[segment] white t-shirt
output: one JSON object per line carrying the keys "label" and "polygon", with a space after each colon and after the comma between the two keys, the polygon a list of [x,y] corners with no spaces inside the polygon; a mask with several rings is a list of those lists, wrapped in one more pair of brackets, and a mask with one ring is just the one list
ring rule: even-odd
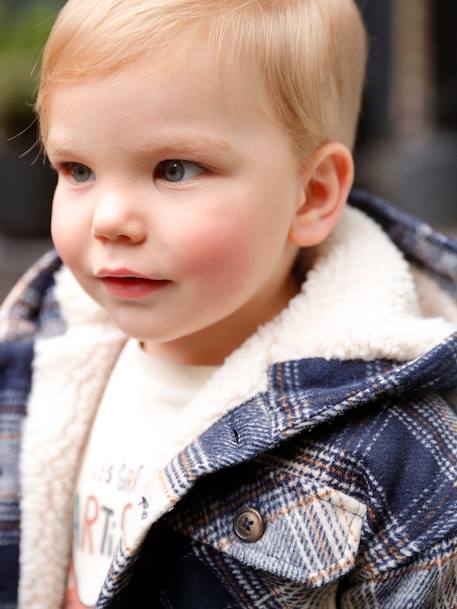
{"label": "white t-shirt", "polygon": [[73,554],[64,609],[76,609],[94,606],[122,532],[125,515],[138,498],[135,493],[140,481],[144,464],[159,471],[173,458],[173,448],[178,419],[195,394],[213,373],[216,367],[175,364],[156,359],[144,352],[137,341],[129,340],[116,363],[100,404],[81,463],[75,494]]}

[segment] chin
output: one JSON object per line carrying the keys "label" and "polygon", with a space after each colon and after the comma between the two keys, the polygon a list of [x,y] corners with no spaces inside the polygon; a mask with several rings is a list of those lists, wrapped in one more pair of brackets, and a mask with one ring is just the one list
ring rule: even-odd
{"label": "chin", "polygon": [[156,328],[149,328],[145,331],[145,324],[132,324],[131,319],[127,320],[119,319],[119,317],[113,316],[111,318],[116,327],[128,337],[143,342],[167,342],[175,338],[175,334],[167,331],[163,326]]}

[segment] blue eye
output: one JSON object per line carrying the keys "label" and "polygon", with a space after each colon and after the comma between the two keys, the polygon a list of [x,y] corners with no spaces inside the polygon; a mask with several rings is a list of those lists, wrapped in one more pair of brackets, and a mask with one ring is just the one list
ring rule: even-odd
{"label": "blue eye", "polygon": [[204,171],[202,167],[193,162],[180,160],[165,160],[158,164],[158,173],[160,178],[169,182],[178,182],[196,177]]}
{"label": "blue eye", "polygon": [[93,178],[93,173],[91,169],[86,166],[82,164],[76,163],[65,163],[64,166],[66,173],[68,173],[75,182],[80,183],[84,183],[88,181]]}

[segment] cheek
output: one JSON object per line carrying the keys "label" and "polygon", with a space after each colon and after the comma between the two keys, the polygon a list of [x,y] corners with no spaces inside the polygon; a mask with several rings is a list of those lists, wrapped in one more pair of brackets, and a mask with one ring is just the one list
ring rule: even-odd
{"label": "cheek", "polygon": [[66,265],[72,269],[76,267],[81,260],[81,253],[83,250],[83,245],[85,230],[80,217],[76,214],[72,213],[66,205],[62,205],[58,193],[56,193],[53,201],[51,223],[51,234],[54,245],[60,256]]}
{"label": "cheek", "polygon": [[268,266],[274,266],[283,253],[290,225],[290,218],[285,205],[292,200],[291,195],[283,186],[276,188],[272,187],[244,184],[229,194],[215,191],[213,199],[193,213],[185,213],[174,219],[173,225],[169,225],[170,234],[174,230],[174,257],[183,275],[194,276],[220,276],[240,282],[240,276],[255,273],[268,273]]}
{"label": "cheek", "polygon": [[239,215],[235,218],[228,215],[218,217],[200,218],[198,222],[192,221],[192,224],[187,226],[176,240],[176,253],[175,260],[183,276],[209,278],[219,277],[225,281],[240,275],[241,271],[246,269],[246,264],[253,259],[253,237],[251,223],[248,218]]}

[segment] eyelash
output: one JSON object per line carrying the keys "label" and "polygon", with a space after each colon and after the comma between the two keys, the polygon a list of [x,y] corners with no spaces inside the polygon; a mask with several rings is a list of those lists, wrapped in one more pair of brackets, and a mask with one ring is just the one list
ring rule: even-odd
{"label": "eyelash", "polygon": [[[197,167],[202,170],[202,172],[206,173],[210,171],[215,171],[209,167],[197,162],[186,159],[165,159],[159,162],[154,168],[153,173],[154,178],[160,178],[159,172],[163,167],[165,163],[173,161],[180,161],[184,163],[188,163],[193,165]],[[82,163],[74,162],[58,162],[60,163],[50,164],[52,170],[56,173],[62,172],[65,176],[71,176],[72,167],[76,166],[85,167],[93,173],[91,169],[87,166]],[[168,181],[172,184],[174,182]],[[78,182],[75,180],[77,184]]]}

